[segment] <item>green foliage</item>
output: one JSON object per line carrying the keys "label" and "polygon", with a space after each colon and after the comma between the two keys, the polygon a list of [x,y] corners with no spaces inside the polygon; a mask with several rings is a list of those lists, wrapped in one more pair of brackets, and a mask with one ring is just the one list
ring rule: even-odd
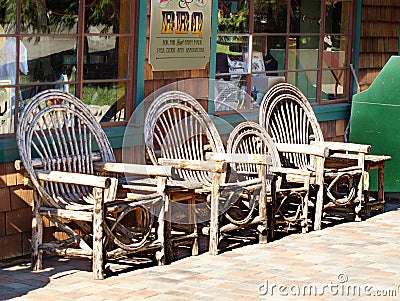
{"label": "green foliage", "polygon": [[[79,0],[73,0],[51,1],[41,0],[45,4],[45,8],[39,0],[21,0],[21,17],[20,28],[22,32],[49,33],[58,33],[67,29],[71,29],[78,23]],[[85,27],[103,25],[103,31],[107,31],[111,27],[118,28],[119,20],[118,12],[120,7],[116,6],[120,1],[110,0],[92,0],[86,1],[85,20]],[[9,24],[16,27],[18,0],[0,0],[0,10],[5,12],[5,17],[4,22]]]}
{"label": "green foliage", "polygon": [[[88,86],[84,86],[82,100],[83,98],[84,103],[94,105],[100,105],[98,106],[106,105],[110,105],[110,107],[113,103],[117,101],[119,93],[124,93],[124,90],[122,88],[120,89],[116,87],[102,87]],[[73,93],[75,91],[69,91]]]}
{"label": "green foliage", "polygon": [[226,32],[230,33],[239,32],[243,32],[247,31],[249,11],[249,6],[247,2],[245,2],[242,8],[239,10],[234,14],[230,13],[230,14],[225,16],[223,15],[219,15],[218,18],[218,28],[220,32]]}

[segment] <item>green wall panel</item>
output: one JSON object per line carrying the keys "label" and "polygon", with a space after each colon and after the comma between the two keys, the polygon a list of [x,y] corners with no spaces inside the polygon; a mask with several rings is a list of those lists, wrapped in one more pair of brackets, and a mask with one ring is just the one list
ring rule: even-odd
{"label": "green wall panel", "polygon": [[[351,113],[350,142],[371,144],[372,148],[372,154],[388,155],[393,159],[385,164],[385,192],[400,192],[400,174],[399,170],[400,158],[400,82],[400,56],[392,56],[368,89],[358,94],[353,96],[353,100]],[[371,181],[371,190],[377,190],[376,181]]]}

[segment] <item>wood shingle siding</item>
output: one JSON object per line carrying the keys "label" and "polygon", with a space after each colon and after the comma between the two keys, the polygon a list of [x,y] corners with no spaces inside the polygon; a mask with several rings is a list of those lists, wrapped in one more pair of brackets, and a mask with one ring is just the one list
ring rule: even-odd
{"label": "wood shingle siding", "polygon": [[360,34],[359,74],[358,76],[361,90],[367,89],[391,56],[399,54],[399,33],[400,11],[400,0],[388,0],[384,1],[376,0],[363,0],[362,5],[362,10]]}

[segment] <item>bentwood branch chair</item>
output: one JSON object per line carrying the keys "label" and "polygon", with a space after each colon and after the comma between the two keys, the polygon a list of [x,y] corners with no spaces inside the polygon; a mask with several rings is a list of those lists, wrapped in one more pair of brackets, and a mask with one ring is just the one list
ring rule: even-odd
{"label": "bentwood branch chair", "polygon": [[[280,83],[271,88],[264,97],[260,106],[259,119],[260,126],[264,127],[277,144],[282,158],[283,165],[287,167],[293,167],[304,170],[312,171],[315,176],[320,178],[317,189],[314,225],[314,229],[320,229],[322,214],[325,210],[347,209],[355,214],[355,219],[360,220],[362,201],[365,156],[370,150],[370,146],[349,143],[331,142],[325,142],[321,129],[311,106],[307,99],[297,87],[287,83]],[[330,154],[340,152],[356,154],[358,159],[354,166],[341,166],[339,161],[335,166],[325,166],[319,170],[315,170],[310,156],[302,154],[287,153],[285,149],[280,149],[279,146],[286,143],[295,144],[315,144],[329,148]]]}
{"label": "bentwood branch chair", "polygon": [[[228,161],[223,144],[216,127],[207,113],[196,99],[186,93],[178,91],[169,91],[159,96],[153,101],[148,110],[145,121],[145,141],[148,155],[154,165],[171,165],[177,168],[177,175],[182,179],[189,182],[201,184],[201,188],[196,190],[196,209],[197,219],[209,223],[209,227],[204,227],[202,232],[210,234],[209,252],[215,256],[218,252],[218,246],[221,234],[225,231],[235,230],[251,225],[255,225],[253,218],[246,218],[231,222],[221,221],[232,203],[242,202],[242,195],[247,198],[255,192],[260,192],[262,188],[259,181],[243,185],[235,183],[227,183],[226,165]],[[266,164],[266,158],[255,158],[254,164]],[[260,224],[265,223],[265,217],[258,220]],[[259,202],[264,202],[265,197],[261,194]],[[264,227],[262,234],[267,235]],[[253,207],[249,211],[254,212]],[[249,208],[244,209],[247,213]]]}
{"label": "bentwood branch chair", "polygon": [[[268,217],[267,219],[269,234],[273,239],[275,230],[288,231],[295,228],[300,227],[303,233],[307,232],[311,219],[309,213],[309,203],[310,185],[315,184],[311,172],[292,168],[286,168],[282,165],[280,156],[277,146],[264,128],[257,123],[253,122],[242,122],[234,128],[229,137],[227,144],[227,153],[240,153],[248,156],[252,154],[268,154],[271,161],[264,168],[262,172],[268,175],[262,179],[268,196],[267,209]],[[255,178],[260,177],[260,165],[241,163],[231,163],[231,171],[236,177],[230,177],[242,181],[247,181]],[[307,154],[314,157],[316,162],[323,162],[319,159],[326,157],[327,153],[326,148],[317,146],[301,145],[290,145],[285,145],[288,152]],[[262,216],[261,212],[266,209],[261,207],[260,203],[259,215]],[[267,176],[272,174],[277,175],[274,179]]]}
{"label": "bentwood branch chair", "polygon": [[[95,279],[104,279],[106,261],[131,254],[146,251],[155,256],[159,263],[164,263],[164,222],[165,192],[166,178],[172,174],[172,168],[116,163],[112,148],[103,130],[84,103],[70,94],[56,90],[48,90],[34,96],[21,113],[17,130],[17,140],[20,157],[20,162],[28,175],[34,188],[34,197],[32,231],[32,270],[42,269],[42,252],[59,255],[88,257],[92,259],[93,275]],[[119,183],[128,184],[122,177],[127,174],[144,175],[148,184],[129,185],[129,189],[123,189]],[[56,227],[53,241],[44,241],[43,217]],[[155,176],[158,180],[151,180],[148,176]]]}

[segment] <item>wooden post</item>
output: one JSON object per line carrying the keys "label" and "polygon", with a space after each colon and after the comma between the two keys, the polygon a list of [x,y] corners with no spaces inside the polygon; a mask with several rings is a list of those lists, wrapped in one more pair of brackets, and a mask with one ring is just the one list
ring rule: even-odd
{"label": "wooden post", "polygon": [[93,255],[92,262],[93,276],[95,280],[100,280],[104,279],[104,270],[103,239],[103,233],[104,211],[104,200],[103,196],[104,190],[100,188],[93,188],[93,193],[95,201],[93,212]]}
{"label": "wooden post", "polygon": [[158,219],[158,223],[157,238],[161,245],[160,251],[156,253],[156,258],[159,265],[164,265],[166,261],[166,252],[168,256],[170,256],[169,251],[168,245],[170,240],[170,232],[171,230],[169,226],[168,233],[165,232],[166,228],[165,227],[165,212],[170,210],[169,198],[165,193],[165,189],[167,178],[165,177],[157,177],[157,192],[163,195],[161,208],[160,209]]}
{"label": "wooden post", "polygon": [[[358,156],[358,166],[361,166],[361,172],[360,179],[358,187],[358,196],[357,194],[358,203],[356,207],[355,208],[355,221],[361,221],[362,198],[362,196],[364,187],[364,183],[363,178],[365,166],[365,153],[360,152]],[[367,204],[366,207],[368,206]]]}
{"label": "wooden post", "polygon": [[324,187],[324,165],[325,159],[321,157],[316,157],[315,160],[316,160],[315,181],[319,188],[318,189],[316,202],[315,209],[314,226],[314,230],[320,230],[321,226],[323,210]]}
{"label": "wooden post", "polygon": [[384,166],[385,162],[384,161],[379,165],[378,170],[378,194],[377,198],[379,203],[380,209],[380,210],[383,214],[384,210],[384,205],[385,201],[384,194]]}
{"label": "wooden post", "polygon": [[219,216],[219,185],[221,177],[221,173],[214,172],[212,177],[211,200],[211,208],[210,227],[209,250],[210,255],[218,255],[219,231],[219,224],[218,220]]}
{"label": "wooden post", "polygon": [[41,203],[40,197],[36,190],[34,190],[33,212],[32,225],[32,245],[31,266],[31,270],[37,271],[42,269],[42,253],[39,249],[39,247],[42,243],[43,233],[43,221],[41,216],[39,212],[39,208]]}
{"label": "wooden post", "polygon": [[303,210],[303,214],[302,229],[302,233],[307,233],[308,231],[308,203],[309,195],[310,183],[310,179],[311,178],[307,177],[305,179],[304,185],[306,193],[303,199],[304,208]]}
{"label": "wooden post", "polygon": [[195,206],[196,208],[195,190],[190,189],[189,192],[191,194],[191,198],[188,202],[189,208],[188,213],[189,211],[189,217],[190,229],[191,233],[195,234],[195,236],[193,240],[192,251],[192,255],[195,256],[199,254],[198,237],[198,229],[197,224]]}
{"label": "wooden post", "polygon": [[275,187],[274,186],[272,191],[271,189],[271,196],[269,201],[268,202],[268,208],[267,212],[269,220],[268,221],[268,237],[271,242],[275,239],[275,235],[276,215],[277,196]]}
{"label": "wooden post", "polygon": [[[265,165],[263,165],[259,167],[260,173],[259,172],[259,177],[261,177],[262,186],[260,191],[259,202],[259,216],[263,221],[263,225],[267,230],[268,228],[267,207],[267,197],[266,188],[267,190],[266,184],[267,186],[266,177],[266,169]],[[260,233],[259,236],[259,243],[267,243],[268,241],[268,234]],[[273,185],[273,183],[270,184]]]}
{"label": "wooden post", "polygon": [[369,180],[370,182],[369,171],[369,166],[367,163],[366,169],[364,173],[362,178],[364,187],[364,202],[366,210],[365,214],[367,215],[365,216],[370,216],[371,212],[370,197]]}

